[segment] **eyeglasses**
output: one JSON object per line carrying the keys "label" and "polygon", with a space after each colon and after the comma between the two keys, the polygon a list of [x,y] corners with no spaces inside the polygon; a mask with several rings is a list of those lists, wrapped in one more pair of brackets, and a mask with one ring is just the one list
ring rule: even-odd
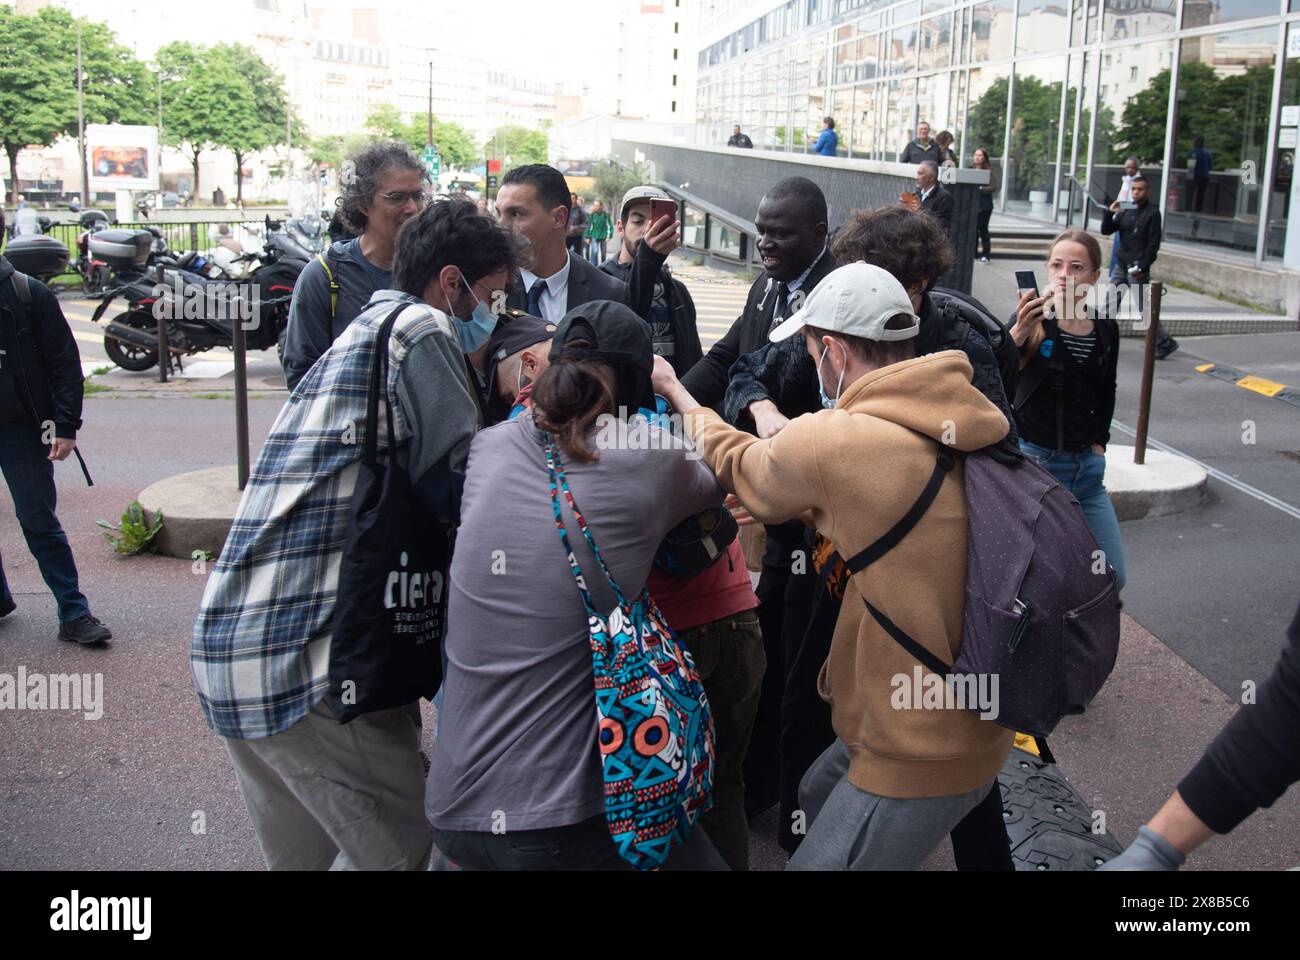
{"label": "eyeglasses", "polygon": [[404,207],[408,201],[414,202],[418,208],[427,204],[429,197],[428,193],[422,190],[406,192],[398,191],[378,194],[385,202],[395,207]]}

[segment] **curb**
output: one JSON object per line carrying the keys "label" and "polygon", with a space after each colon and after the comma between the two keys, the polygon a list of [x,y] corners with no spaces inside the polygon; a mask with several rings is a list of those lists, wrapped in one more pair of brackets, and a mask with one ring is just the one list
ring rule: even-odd
{"label": "curb", "polygon": [[1205,497],[1208,475],[1205,470],[1183,458],[1148,446],[1144,466],[1133,463],[1134,446],[1112,444],[1107,448],[1105,484],[1119,521],[1147,519],[1180,513],[1198,506]]}
{"label": "curb", "polygon": [[193,560],[195,551],[206,551],[214,557],[219,556],[227,538],[242,495],[237,489],[237,469],[234,464],[171,476],[155,483],[140,493],[138,501],[147,511],[161,510],[164,523],[154,541],[157,554]]}

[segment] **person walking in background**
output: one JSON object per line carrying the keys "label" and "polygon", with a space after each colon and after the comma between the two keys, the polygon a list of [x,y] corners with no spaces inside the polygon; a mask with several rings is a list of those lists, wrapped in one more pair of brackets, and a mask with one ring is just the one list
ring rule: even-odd
{"label": "person walking in background", "polygon": [[[58,639],[90,646],[112,639],[112,632],[91,613],[87,599],[79,590],[78,573],[68,539],[57,517],[54,463],[68,458],[75,451],[77,431],[82,427],[83,377],[78,346],[57,299],[46,285],[19,272],[0,254],[0,463],[26,543],[58,605]],[[0,618],[17,608],[0,565]],[[0,208],[0,237],[4,231],[4,214]]]}
{"label": "person walking in background", "polygon": [[[1143,311],[1144,289],[1150,282],[1150,270],[1157,257],[1161,241],[1161,217],[1159,209],[1149,201],[1148,182],[1140,172],[1134,174],[1131,179],[1133,209],[1123,209],[1120,201],[1115,201],[1102,217],[1101,232],[1107,235],[1118,231],[1119,261],[1112,266],[1110,281],[1120,289],[1121,299],[1124,290],[1130,289],[1135,293],[1137,310]],[[1178,342],[1158,326],[1156,358],[1162,361],[1178,349]]]}
{"label": "person walking in background", "polygon": [[752,140],[746,135],[741,132],[741,128],[738,124],[733,127],[733,132],[727,143],[728,147],[751,149],[753,148]]}
{"label": "person walking in background", "polygon": [[[1046,262],[1049,292],[1022,291],[1010,332],[1021,351],[1022,369],[1016,392],[1015,410],[1022,452],[1049,471],[1079,502],[1107,563],[1115,570],[1116,590],[1122,590],[1127,576],[1119,523],[1104,484],[1105,458],[1116,396],[1119,329],[1114,319],[1088,307],[1089,291],[1101,277],[1102,256],[1099,241],[1082,230],[1067,230],[1054,239]],[[1048,319],[1046,308],[1050,301],[1053,309]]]}
{"label": "person walking in background", "polygon": [[899,158],[899,163],[920,163],[927,160],[938,164],[940,160],[940,150],[938,144],[930,138],[930,125],[922,120],[917,127],[917,136],[907,144],[901,152]]}
{"label": "person walking in background", "polygon": [[568,212],[568,223],[566,233],[566,247],[580,257],[584,256],[584,239],[589,215],[583,207],[582,199],[575,193],[570,193],[570,202]]}
{"label": "person walking in background", "polygon": [[976,148],[973,154],[972,161],[973,168],[989,171],[989,184],[979,186],[977,236],[977,251],[980,261],[985,263],[989,262],[991,250],[991,239],[989,226],[994,207],[994,199],[1000,188],[999,178],[984,148]]}
{"label": "person walking in background", "polygon": [[835,120],[828,116],[823,119],[823,127],[812,149],[813,154],[825,156],[837,156],[838,135],[835,131]]}
{"label": "person walking in background", "polygon": [[[1132,202],[1132,181],[1139,171],[1138,158],[1130,156],[1125,162],[1120,191],[1117,199],[1121,205]],[[1109,275],[1116,274],[1119,261],[1120,239],[1120,233],[1117,229],[1111,248],[1111,258],[1109,266]]]}
{"label": "person walking in background", "polygon": [[1196,212],[1201,212],[1203,204],[1210,180],[1210,176],[1213,166],[1213,154],[1205,146],[1204,137],[1199,135],[1194,138],[1194,146],[1189,156],[1189,164],[1192,181],[1192,189],[1190,195],[1190,208]]}
{"label": "person walking in background", "polygon": [[598,267],[607,259],[607,242],[613,232],[609,216],[604,209],[602,201],[598,199],[593,202],[585,233],[588,245],[588,261]]}
{"label": "person walking in background", "polygon": [[951,148],[954,141],[954,135],[949,131],[945,130],[936,135],[935,142],[939,149],[938,165],[942,167],[954,167],[958,165],[958,159],[955,152]]}

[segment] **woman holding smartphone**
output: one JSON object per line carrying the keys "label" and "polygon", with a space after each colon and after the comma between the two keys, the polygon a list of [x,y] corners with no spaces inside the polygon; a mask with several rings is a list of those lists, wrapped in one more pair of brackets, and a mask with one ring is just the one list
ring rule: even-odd
{"label": "woman holding smartphone", "polygon": [[1115,321],[1092,308],[1101,298],[1088,295],[1101,276],[1102,256],[1099,241],[1082,230],[1069,230],[1054,238],[1046,263],[1050,290],[1043,296],[1035,289],[1022,289],[1010,333],[1021,350],[1021,372],[1015,403],[1021,450],[1045,468],[1079,500],[1090,528],[1116,576],[1117,589],[1123,589],[1126,570],[1118,521],[1104,484],[1105,458],[1116,394],[1119,330]]}

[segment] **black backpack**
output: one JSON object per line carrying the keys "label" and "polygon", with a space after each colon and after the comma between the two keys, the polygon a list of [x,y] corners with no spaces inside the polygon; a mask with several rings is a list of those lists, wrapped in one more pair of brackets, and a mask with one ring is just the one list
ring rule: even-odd
{"label": "black backpack", "polygon": [[1013,394],[1019,373],[1019,350],[1005,325],[994,317],[981,302],[972,296],[949,288],[935,287],[928,294],[936,311],[943,320],[939,350],[956,349],[965,351],[966,339],[973,331],[984,337],[992,348],[1007,395]]}

